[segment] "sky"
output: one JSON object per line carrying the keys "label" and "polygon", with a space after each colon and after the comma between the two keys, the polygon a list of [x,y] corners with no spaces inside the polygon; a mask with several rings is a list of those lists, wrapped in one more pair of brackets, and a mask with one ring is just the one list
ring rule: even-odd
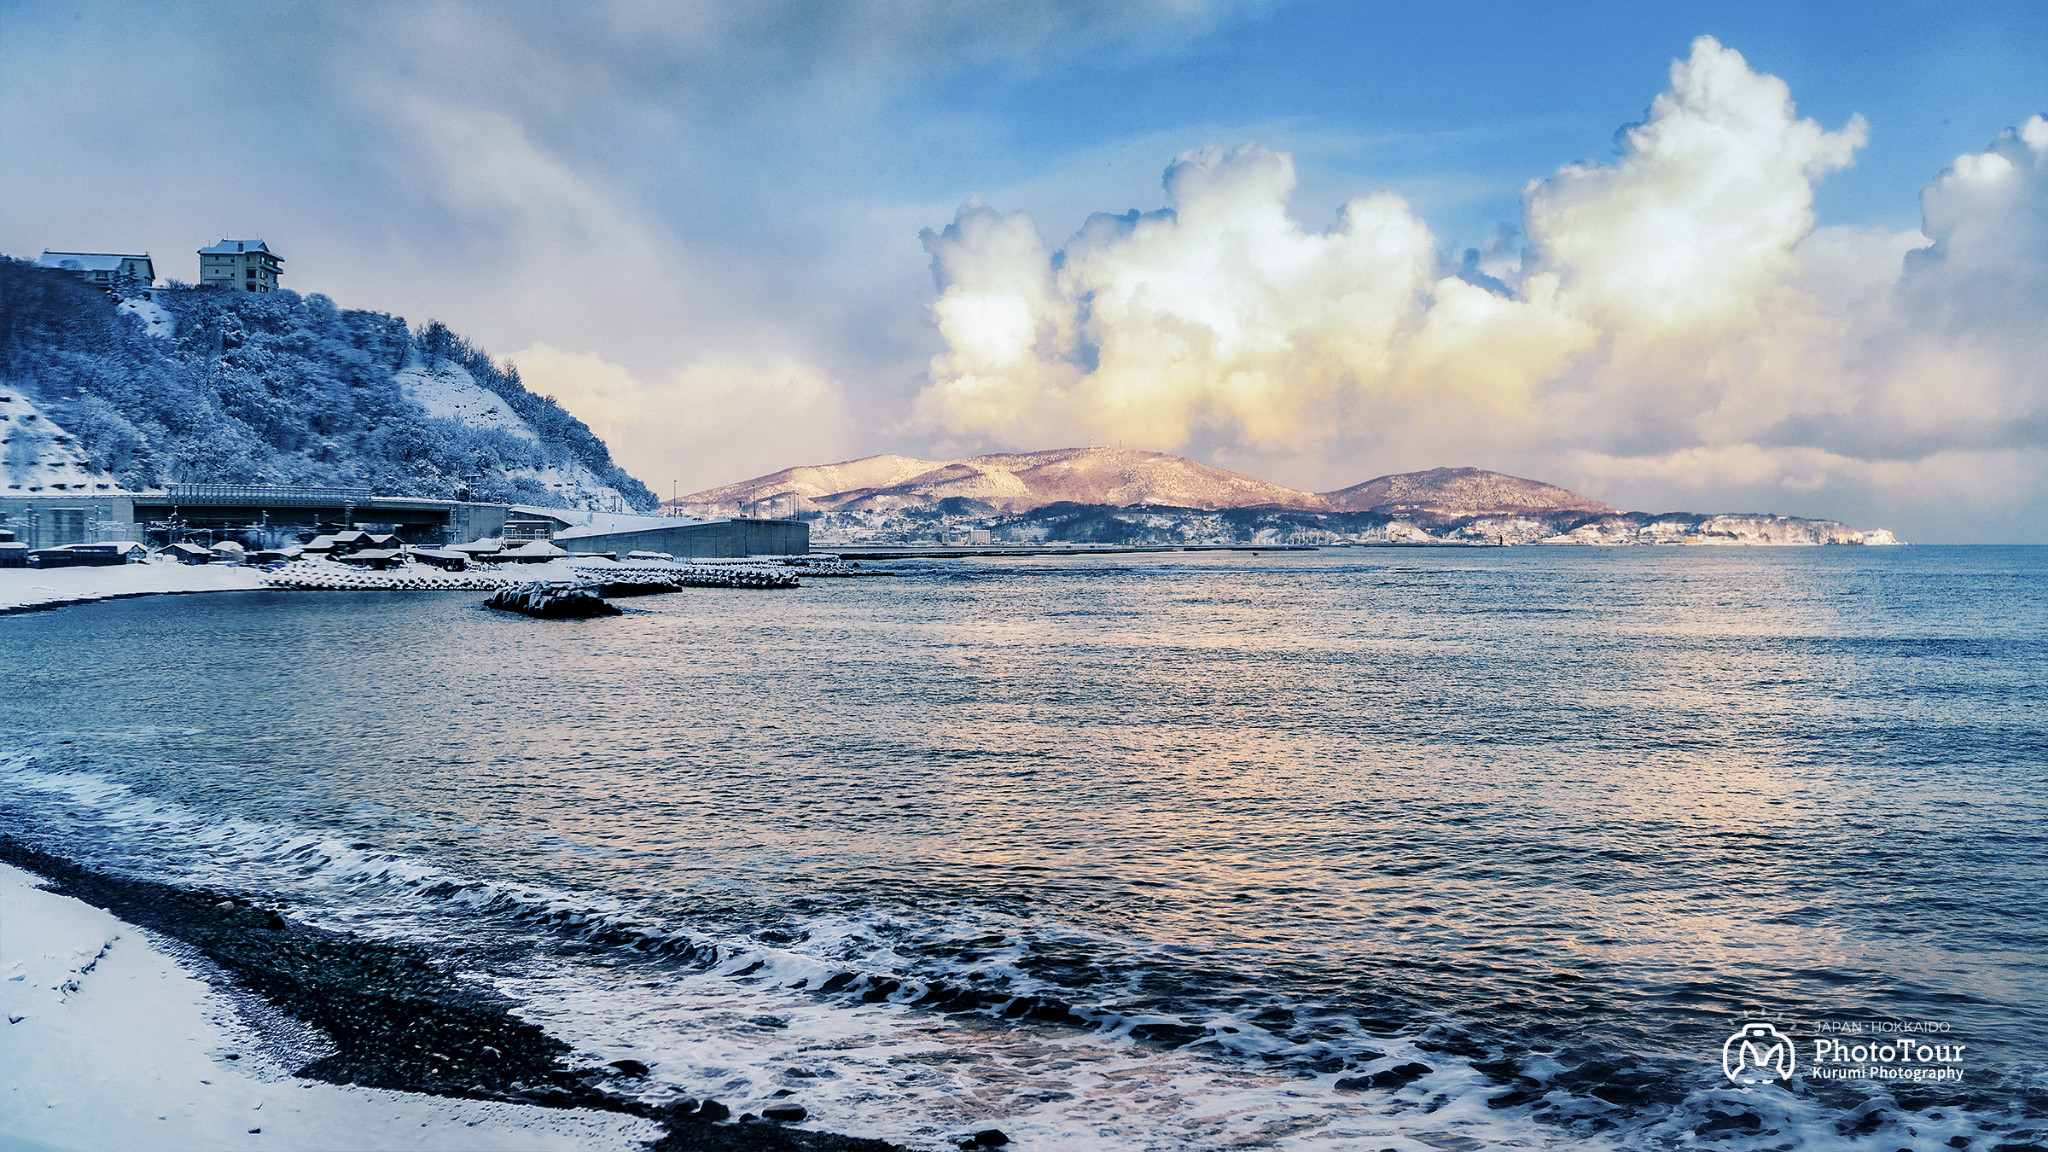
{"label": "sky", "polygon": [[592,425],[626,467],[666,497],[783,468],[891,452],[930,458],[1094,443],[1175,452],[1307,490],[1330,490],[1393,471],[1466,464],[1540,478],[1631,509],[1772,512],[1833,518],[1926,542],[2048,542],[2048,119],[2048,4],[2014,3],[1231,3],[1224,0],[787,3],[240,2],[0,3],[0,253],[33,258],[43,249],[150,251],[162,276],[196,280],[199,246],[260,236],[283,256],[286,287],[462,331]]}

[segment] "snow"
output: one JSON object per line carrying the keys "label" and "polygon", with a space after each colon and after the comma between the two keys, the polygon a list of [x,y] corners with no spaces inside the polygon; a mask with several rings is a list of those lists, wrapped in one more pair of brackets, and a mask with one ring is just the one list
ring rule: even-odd
{"label": "snow", "polygon": [[570,522],[574,527],[555,533],[556,540],[572,540],[577,538],[619,533],[668,529],[706,522],[695,518],[687,517],[601,512],[582,510],[532,510]]}
{"label": "snow", "polygon": [[660,1135],[654,1125],[636,1117],[444,1098],[291,1079],[230,1001],[192,973],[144,932],[82,902],[40,890],[33,875],[0,863],[0,1034],[0,1148],[22,1152],[209,1149],[632,1149]]}
{"label": "snow", "polygon": [[116,307],[118,311],[136,316],[144,322],[148,336],[170,339],[175,333],[175,322],[170,313],[151,300],[137,298],[124,300]]}
{"label": "snow", "polygon": [[118,271],[124,259],[130,258],[122,254],[55,252],[45,250],[38,262],[39,267],[63,270],[84,271]]}
{"label": "snow", "polygon": [[260,570],[239,566],[182,564],[170,560],[109,566],[47,569],[0,569],[0,612],[23,607],[97,600],[102,598],[157,593],[253,590],[265,587]]}
{"label": "snow", "polygon": [[536,443],[540,437],[526,422],[510,409],[502,398],[477,384],[471,374],[459,364],[444,360],[432,369],[415,354],[395,376],[407,398],[418,404],[434,417],[454,421],[471,427],[493,429]]}
{"label": "snow", "polygon": [[34,494],[113,494],[121,489],[117,478],[93,467],[73,436],[52,422],[15,387],[0,384],[0,457],[0,494],[18,496]]}
{"label": "snow", "polygon": [[[477,383],[472,375],[458,363],[442,359],[431,365],[414,352],[394,377],[405,395],[433,417],[453,421],[474,428],[495,430],[537,444],[542,441],[538,433],[511,409],[501,397]],[[586,505],[624,505],[624,496],[580,463],[571,462],[565,466],[551,465],[539,468],[507,468],[507,475],[528,477],[571,503]]]}

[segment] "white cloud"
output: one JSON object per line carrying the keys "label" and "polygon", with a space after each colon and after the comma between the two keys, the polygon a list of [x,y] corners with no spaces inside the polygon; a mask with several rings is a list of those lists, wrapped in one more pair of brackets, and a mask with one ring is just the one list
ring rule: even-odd
{"label": "white cloud", "polygon": [[570,352],[541,343],[511,356],[529,390],[554,397],[608,442],[615,460],[666,498],[678,488],[685,493],[738,477],[756,475],[789,466],[789,461],[840,460],[855,455],[853,430],[840,383],[801,363],[787,360],[753,361],[725,356],[702,359],[651,382],[593,352]]}
{"label": "white cloud", "polygon": [[1439,259],[1435,237],[1394,194],[1357,197],[1329,231],[1307,232],[1287,213],[1295,178],[1290,157],[1258,146],[1184,153],[1166,172],[1166,211],[1094,218],[1054,254],[1028,218],[970,204],[942,234],[925,234],[939,291],[932,313],[947,344],[916,407],[922,426],[958,445],[1031,447],[1093,435],[1158,449],[1202,447],[1214,458],[1329,487],[1399,467],[1472,462],[1579,480],[1609,498],[1703,502],[1879,493],[1898,507],[2005,491],[2009,501],[2039,501],[2048,394],[2048,123],[2037,117],[1984,153],[1962,157],[1927,190],[1925,234],[1815,228],[1814,184],[1849,163],[1869,132],[1860,117],[1834,132],[1797,115],[1785,83],[1750,68],[1738,53],[1702,36],[1640,124],[1625,131],[1615,163],[1567,166],[1524,192],[1524,259],[1489,266],[1506,281],[1465,282]]}

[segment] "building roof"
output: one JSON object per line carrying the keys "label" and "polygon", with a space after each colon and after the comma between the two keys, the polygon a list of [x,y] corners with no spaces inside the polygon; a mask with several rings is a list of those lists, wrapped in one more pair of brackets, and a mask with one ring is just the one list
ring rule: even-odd
{"label": "building roof", "polygon": [[197,250],[200,255],[237,255],[249,252],[260,252],[282,263],[283,258],[270,251],[263,240],[246,241],[224,239],[215,245]]}
{"label": "building roof", "polygon": [[45,250],[37,264],[42,267],[72,271],[118,271],[122,262],[130,259],[151,260],[147,254],[61,252]]}

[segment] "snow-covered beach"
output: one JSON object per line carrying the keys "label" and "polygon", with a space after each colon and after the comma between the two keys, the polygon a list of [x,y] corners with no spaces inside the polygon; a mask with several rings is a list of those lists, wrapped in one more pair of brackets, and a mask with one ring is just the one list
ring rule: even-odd
{"label": "snow-covered beach", "polygon": [[260,569],[229,565],[185,565],[169,561],[96,567],[0,569],[0,613],[137,595],[255,590],[265,586]]}
{"label": "snow-covered beach", "polygon": [[13,1152],[205,1149],[633,1149],[660,1136],[659,1126],[638,1117],[340,1085],[293,1078],[251,1024],[247,1009],[200,977],[179,946],[81,901],[42,890],[41,877],[0,863],[0,1006],[7,1022],[0,1030],[0,1064],[10,1069],[0,1090],[0,1148]]}

